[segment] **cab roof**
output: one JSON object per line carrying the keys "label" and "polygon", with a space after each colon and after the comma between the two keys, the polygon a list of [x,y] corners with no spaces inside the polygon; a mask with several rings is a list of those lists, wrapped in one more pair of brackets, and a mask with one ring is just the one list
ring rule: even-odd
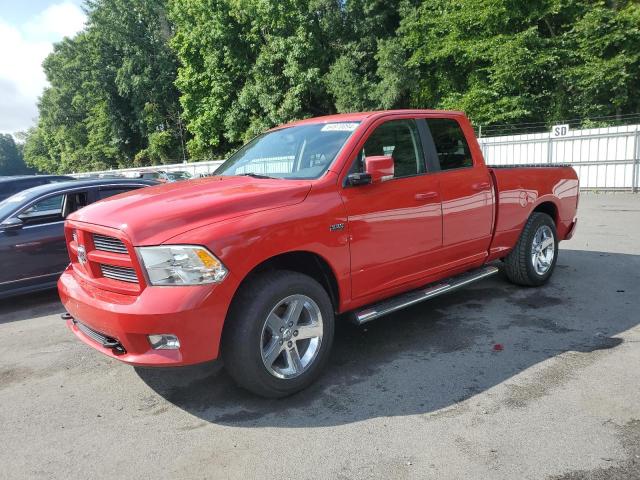
{"label": "cab roof", "polygon": [[365,112],[359,112],[336,114],[323,116],[313,117],[301,120],[291,122],[275,127],[274,130],[277,129],[299,125],[321,123],[346,122],[361,122],[371,117],[377,117],[385,115],[414,114],[458,114],[463,115],[463,112],[455,111],[436,110],[428,109],[399,109],[395,110],[381,110]]}

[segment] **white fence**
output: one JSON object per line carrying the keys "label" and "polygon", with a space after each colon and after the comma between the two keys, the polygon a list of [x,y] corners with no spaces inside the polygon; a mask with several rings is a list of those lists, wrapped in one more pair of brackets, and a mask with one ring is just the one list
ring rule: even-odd
{"label": "white fence", "polygon": [[550,132],[510,136],[488,137],[478,138],[487,164],[492,165],[503,165],[529,163],[534,164],[571,164],[579,176],[581,189],[616,191],[631,191],[638,192],[640,179],[640,125],[574,130],[569,130],[565,136],[553,137]]}

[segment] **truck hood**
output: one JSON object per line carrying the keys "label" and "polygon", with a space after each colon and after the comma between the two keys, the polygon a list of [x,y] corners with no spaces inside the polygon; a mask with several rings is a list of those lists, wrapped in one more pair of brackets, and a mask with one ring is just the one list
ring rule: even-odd
{"label": "truck hood", "polygon": [[160,244],[173,237],[193,229],[232,218],[271,209],[300,203],[305,199],[311,188],[311,183],[307,181],[272,179],[258,179],[241,176],[218,176],[143,188],[139,189],[94,203],[70,215],[69,219],[118,229],[124,232],[136,246]]}

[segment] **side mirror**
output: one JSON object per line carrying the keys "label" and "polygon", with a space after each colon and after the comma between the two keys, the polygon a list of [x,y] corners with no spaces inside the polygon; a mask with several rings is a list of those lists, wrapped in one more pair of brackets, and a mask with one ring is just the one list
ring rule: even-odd
{"label": "side mirror", "polygon": [[373,156],[365,157],[365,171],[371,178],[371,183],[379,183],[390,180],[394,177],[394,159],[390,156],[384,155],[382,156]]}
{"label": "side mirror", "polygon": [[21,219],[20,219],[16,217],[13,217],[6,220],[0,224],[0,230],[6,231],[23,229],[24,223]]}

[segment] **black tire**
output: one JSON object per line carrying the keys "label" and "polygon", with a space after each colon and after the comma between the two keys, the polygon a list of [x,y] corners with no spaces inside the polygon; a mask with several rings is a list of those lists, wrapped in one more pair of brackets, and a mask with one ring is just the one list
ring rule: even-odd
{"label": "black tire", "polygon": [[[549,279],[553,273],[557,261],[558,253],[558,246],[557,233],[554,221],[549,215],[539,212],[533,212],[526,223],[519,239],[515,247],[504,260],[505,272],[510,281],[516,284],[526,286],[539,286],[545,284]],[[551,231],[553,235],[554,247],[554,252],[553,259],[548,269],[542,274],[536,271],[532,257],[532,250],[535,234],[544,226],[548,227]]]}
{"label": "black tire", "polygon": [[[285,397],[306,388],[320,375],[328,360],[334,336],[334,310],[329,295],[321,285],[311,277],[293,271],[272,271],[259,274],[244,284],[236,294],[226,321],[222,342],[222,358],[227,371],[238,385],[260,396],[271,398]],[[291,295],[305,295],[315,302],[322,316],[322,338],[315,357],[304,371],[295,378],[278,378],[268,370],[262,358],[263,328],[267,318],[274,307]]]}

